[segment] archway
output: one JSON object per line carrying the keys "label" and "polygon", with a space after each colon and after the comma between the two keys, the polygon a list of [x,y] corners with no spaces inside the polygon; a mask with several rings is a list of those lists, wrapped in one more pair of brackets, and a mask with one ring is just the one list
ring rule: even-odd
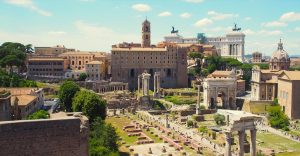
{"label": "archway", "polygon": [[226,108],[225,99],[225,93],[223,91],[219,91],[217,95],[217,106],[222,108],[225,109]]}
{"label": "archway", "polygon": [[215,104],[215,100],[216,99],[212,98],[210,100],[210,109],[215,109],[216,108]]}

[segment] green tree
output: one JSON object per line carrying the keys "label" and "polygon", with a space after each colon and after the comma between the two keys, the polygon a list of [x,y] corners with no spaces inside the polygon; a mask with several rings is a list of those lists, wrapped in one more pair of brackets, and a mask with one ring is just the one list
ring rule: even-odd
{"label": "green tree", "polygon": [[92,123],[97,117],[102,117],[100,118],[105,119],[106,115],[106,101],[101,99],[100,98],[98,95],[94,94],[90,94],[90,96],[86,97],[86,99],[85,103],[83,107],[83,112],[89,119]]}
{"label": "green tree", "polygon": [[9,67],[10,69],[11,74],[12,72],[12,66],[15,66],[25,68],[26,52],[26,47],[22,44],[21,43],[5,42],[0,47],[0,62],[2,67]]}
{"label": "green tree", "polygon": [[43,110],[40,110],[32,114],[27,117],[28,120],[41,119],[48,119],[49,117],[49,113],[47,111]]}
{"label": "green tree", "polygon": [[214,115],[214,119],[217,125],[223,125],[225,120],[225,116],[217,113],[217,114]]}
{"label": "green tree", "polygon": [[85,73],[81,73],[79,76],[78,80],[81,81],[85,81],[87,77],[87,74]]}
{"label": "green tree", "polygon": [[106,116],[106,101],[102,99],[96,94],[86,90],[82,90],[78,92],[77,92],[74,97],[72,103],[72,107],[73,111],[78,111],[82,112],[89,118],[90,122],[92,122],[98,117],[100,117],[104,120]]}
{"label": "green tree", "polygon": [[269,123],[271,126],[272,127],[281,129],[286,130],[288,130],[288,127],[290,123],[289,124],[289,120],[288,118],[281,110],[280,106],[273,106],[268,109],[268,119]]}
{"label": "green tree", "polygon": [[75,82],[71,81],[65,81],[60,87],[59,94],[59,98],[61,102],[63,108],[65,108],[67,112],[73,111],[72,110],[72,100],[75,95],[80,89],[80,88]]}
{"label": "green tree", "polygon": [[96,156],[105,155],[118,155],[117,150],[118,152],[118,145],[117,140],[118,142],[119,137],[116,132],[115,128],[113,127],[109,124],[105,124],[105,122],[100,118],[95,119],[95,122],[92,123],[91,128],[90,136],[89,141],[89,151],[90,155]]}
{"label": "green tree", "polygon": [[242,79],[245,80],[246,86],[246,88],[250,88],[252,73],[252,66],[254,66],[250,64],[246,64],[246,63],[242,65],[241,68],[243,71],[243,75]]}

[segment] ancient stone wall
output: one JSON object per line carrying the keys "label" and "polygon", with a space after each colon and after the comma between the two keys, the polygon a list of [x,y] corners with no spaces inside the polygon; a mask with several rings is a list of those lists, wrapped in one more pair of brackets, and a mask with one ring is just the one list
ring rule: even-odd
{"label": "ancient stone wall", "polygon": [[84,126],[81,126],[81,122],[79,118],[68,118],[66,119],[52,119],[34,120],[30,120],[12,121],[0,122],[0,151],[1,155],[13,156],[18,155],[22,155],[39,156],[43,155],[54,156],[88,156],[88,127]]}

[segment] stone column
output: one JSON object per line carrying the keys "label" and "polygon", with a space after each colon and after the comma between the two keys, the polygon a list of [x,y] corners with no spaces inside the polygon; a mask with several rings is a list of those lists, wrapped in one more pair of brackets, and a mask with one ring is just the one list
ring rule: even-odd
{"label": "stone column", "polygon": [[138,79],[138,94],[140,91],[140,80],[141,76],[139,74]]}
{"label": "stone column", "polygon": [[168,119],[169,121],[168,117],[168,114],[166,114],[166,128],[170,128],[169,126]]}
{"label": "stone column", "polygon": [[256,131],[258,130],[255,129],[251,129],[253,130],[250,130],[251,141],[251,145],[250,150],[251,156],[256,156]]}
{"label": "stone column", "polygon": [[157,77],[156,79],[156,74],[154,74],[154,81],[153,85],[154,83],[154,88],[153,93],[155,97],[157,91],[156,90],[157,86],[156,88],[157,82],[156,81]]}
{"label": "stone column", "polygon": [[239,156],[244,156],[244,148],[245,134],[245,130],[240,130],[242,131],[238,131],[239,139]]}
{"label": "stone column", "polygon": [[196,114],[199,115],[200,115],[200,85],[197,85],[198,89],[197,103],[196,106]]}
{"label": "stone column", "polygon": [[225,132],[225,142],[226,140],[225,149],[225,156],[231,156],[231,142],[232,144],[231,137],[231,132]]}

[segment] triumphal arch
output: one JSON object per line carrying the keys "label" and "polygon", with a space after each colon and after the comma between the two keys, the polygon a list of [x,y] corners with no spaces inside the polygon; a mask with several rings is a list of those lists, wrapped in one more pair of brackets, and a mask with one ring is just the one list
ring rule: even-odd
{"label": "triumphal arch", "polygon": [[213,109],[217,108],[230,109],[236,109],[236,75],[234,71],[216,71],[206,77],[203,82],[203,86],[204,92],[203,91],[204,105],[208,108]]}

